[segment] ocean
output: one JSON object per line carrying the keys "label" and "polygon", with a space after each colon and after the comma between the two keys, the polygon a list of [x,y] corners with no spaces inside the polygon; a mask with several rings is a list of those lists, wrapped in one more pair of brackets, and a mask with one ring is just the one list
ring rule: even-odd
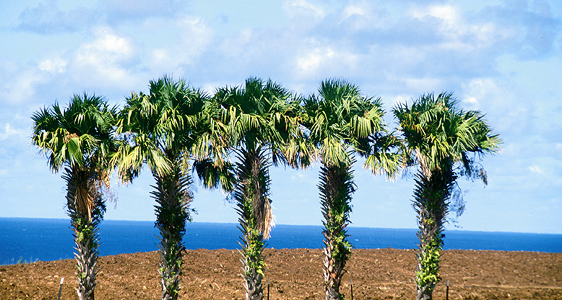
{"label": "ocean", "polygon": [[[69,219],[0,218],[0,265],[23,262],[46,261],[73,258],[73,242]],[[447,230],[445,234],[444,249],[489,250],[553,252],[562,252],[562,234],[546,234],[499,232],[482,232],[455,230]],[[126,221],[104,220],[100,227],[100,255],[114,255],[124,253],[146,252],[157,250],[157,232],[152,221]],[[187,249],[240,249],[239,242],[240,232],[236,224],[194,222],[187,224],[187,231],[184,241]],[[368,249],[386,248],[405,249],[413,249],[417,247],[416,229],[363,228],[350,226],[348,230],[350,241],[355,248]],[[273,228],[271,237],[266,246],[272,248],[322,248],[322,226],[278,225]]]}

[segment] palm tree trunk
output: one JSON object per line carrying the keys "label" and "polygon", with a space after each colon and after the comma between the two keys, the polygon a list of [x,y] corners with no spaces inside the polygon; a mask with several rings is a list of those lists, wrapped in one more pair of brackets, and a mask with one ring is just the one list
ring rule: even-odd
{"label": "palm tree trunk", "polygon": [[443,244],[443,236],[444,224],[451,194],[454,182],[456,178],[451,168],[443,167],[441,170],[435,171],[430,174],[429,178],[420,171],[415,181],[416,185],[414,193],[414,207],[418,215],[418,222],[419,230],[417,234],[419,241],[419,248],[416,253],[417,266],[416,273],[416,277],[417,293],[416,300],[425,300],[432,299],[432,293],[436,285],[440,281],[439,270],[440,254]]}
{"label": "palm tree trunk", "polygon": [[185,233],[185,227],[186,223],[189,219],[189,206],[192,200],[192,196],[188,188],[191,183],[191,179],[189,175],[183,174],[179,167],[180,164],[172,160],[174,163],[173,171],[168,174],[163,176],[158,176],[155,172],[153,175],[156,181],[155,190],[152,194],[157,203],[155,210],[157,219],[155,225],[158,229],[160,234],[159,255],[160,260],[159,267],[159,272],[161,277],[162,299],[169,300],[174,300],[178,299],[182,270],[182,260],[185,248],[182,240]]}
{"label": "palm tree trunk", "polygon": [[268,198],[269,194],[269,186],[270,182],[268,169],[269,165],[268,160],[263,149],[259,148],[256,150],[240,150],[238,154],[238,163],[236,168],[237,180],[235,187],[234,196],[237,202],[237,210],[239,217],[240,229],[243,235],[241,242],[242,249],[240,252],[242,256],[244,285],[246,292],[246,300],[261,300],[263,297],[263,291],[262,280],[264,276],[265,265],[263,251],[265,244],[265,238],[268,237],[272,219],[271,210],[271,200]]}
{"label": "palm tree trunk", "polygon": [[95,183],[91,175],[92,172],[66,169],[63,177],[67,182],[67,196],[66,194],[68,214],[71,219],[71,226],[74,231],[73,235],[75,243],[76,274],[78,281],[77,293],[80,300],[93,300],[96,283],[96,276],[99,272],[98,259],[99,253],[98,226],[102,219],[105,211],[105,206],[104,201],[96,189]]}
{"label": "palm tree trunk", "polygon": [[[244,286],[246,293],[246,300],[261,300],[263,297],[263,289],[262,282],[264,275],[264,270],[265,266],[263,253],[262,252],[264,248],[265,242],[262,235],[258,233],[256,229],[246,226],[243,230],[243,242],[242,244],[243,248],[241,252],[243,258],[241,260],[243,267]],[[240,221],[242,227],[244,222]]]}
{"label": "palm tree trunk", "polygon": [[321,180],[319,185],[324,227],[323,234],[325,239],[323,250],[324,255],[323,260],[323,274],[325,289],[325,300],[336,300],[343,299],[343,295],[339,293],[342,278],[345,272],[345,265],[351,253],[351,246],[347,239],[346,227],[350,223],[349,219],[351,196],[355,190],[351,168],[351,164],[342,164],[338,166],[322,166],[320,173]]}

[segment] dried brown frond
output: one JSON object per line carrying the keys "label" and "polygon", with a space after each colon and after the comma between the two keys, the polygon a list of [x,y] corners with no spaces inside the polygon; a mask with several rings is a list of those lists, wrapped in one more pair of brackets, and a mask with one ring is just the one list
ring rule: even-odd
{"label": "dried brown frond", "polygon": [[94,202],[94,196],[89,189],[85,186],[78,186],[76,192],[75,200],[76,210],[79,214],[83,216],[87,216],[87,218],[90,222],[92,219],[92,212],[94,208],[95,203]]}
{"label": "dried brown frond", "polygon": [[94,183],[95,191],[96,195],[104,198],[104,200],[109,201],[115,203],[117,202],[117,197],[115,191],[111,186],[111,181],[110,172],[103,170],[97,172],[97,177]]}
{"label": "dried brown frond", "polygon": [[79,136],[75,133],[73,133],[65,132],[64,143],[68,143],[72,138],[78,138]]}
{"label": "dried brown frond", "polygon": [[262,233],[264,237],[264,239],[268,239],[270,236],[271,229],[274,225],[271,205],[271,201],[266,197],[261,197],[253,203],[253,208],[256,219],[257,227],[258,231]]}

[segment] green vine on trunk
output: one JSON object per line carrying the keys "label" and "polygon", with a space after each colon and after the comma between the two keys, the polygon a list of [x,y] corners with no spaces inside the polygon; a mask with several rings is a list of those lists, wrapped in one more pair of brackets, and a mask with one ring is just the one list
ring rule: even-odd
{"label": "green vine on trunk", "polygon": [[251,151],[241,150],[238,154],[238,161],[236,169],[237,181],[235,185],[234,198],[237,203],[237,210],[239,217],[240,229],[242,234],[240,243],[243,249],[240,252],[242,256],[244,285],[246,290],[246,300],[262,299],[263,295],[263,289],[261,281],[264,277],[264,273],[266,266],[264,259],[263,250],[265,246],[265,238],[263,233],[260,228],[266,229],[269,225],[270,208],[268,195],[269,179],[268,169],[269,165],[267,157],[263,148]]}
{"label": "green vine on trunk", "polygon": [[326,299],[344,299],[344,297],[340,292],[341,280],[346,271],[345,269],[346,263],[350,256],[352,247],[348,239],[346,228],[349,223],[349,215],[351,211],[351,199],[356,187],[353,182],[353,175],[351,169],[354,159],[349,163],[344,163],[328,166],[324,164],[321,168],[319,186],[324,228],[323,233],[325,239],[324,244],[323,273],[325,284],[325,289]]}
{"label": "green vine on trunk", "polygon": [[163,176],[154,173],[153,175],[156,181],[155,190],[151,193],[157,204],[155,208],[157,219],[155,225],[159,230],[160,235],[159,254],[160,258],[159,269],[161,279],[162,299],[169,300],[173,300],[178,299],[180,289],[183,261],[183,255],[185,248],[183,240],[186,222],[190,221],[190,205],[193,197],[189,188],[192,182],[191,177],[185,172],[180,169],[177,157],[170,157],[171,161],[175,162],[172,172]]}
{"label": "green vine on trunk", "polygon": [[439,275],[439,271],[440,253],[442,249],[442,241],[443,235],[439,233],[438,235],[433,238],[429,244],[424,246],[422,251],[423,255],[421,254],[419,263],[422,269],[416,272],[416,281],[419,286],[429,286],[431,291],[433,288],[441,279]]}

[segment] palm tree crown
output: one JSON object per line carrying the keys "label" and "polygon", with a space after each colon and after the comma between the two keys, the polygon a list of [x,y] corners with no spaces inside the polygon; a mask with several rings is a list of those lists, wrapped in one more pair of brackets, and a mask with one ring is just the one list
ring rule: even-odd
{"label": "palm tree crown", "polygon": [[266,81],[256,78],[248,78],[243,87],[231,87],[221,88],[215,93],[216,104],[223,109],[223,123],[228,125],[228,134],[234,148],[256,149],[263,146],[269,147],[274,153],[273,159],[283,159],[286,142],[293,135],[299,133],[297,120],[299,115],[300,109],[298,101],[290,98],[291,94],[280,85],[270,80]]}
{"label": "palm tree crown", "polygon": [[347,148],[352,147],[357,153],[364,154],[367,150],[369,143],[368,139],[370,135],[381,130],[383,113],[380,99],[373,99],[362,96],[358,87],[341,80],[327,80],[322,82],[317,95],[313,95],[304,101],[304,107],[305,113],[304,122],[309,131],[309,140],[318,147],[322,161],[327,164],[337,164],[351,160]]}
{"label": "palm tree crown", "polygon": [[109,107],[104,99],[96,95],[89,96],[85,93],[83,96],[75,95],[67,108],[63,112],[57,102],[51,108],[44,108],[34,114],[32,118],[35,124],[32,140],[45,154],[53,172],[58,172],[63,165],[72,168],[86,168],[107,163],[105,160],[113,150],[114,144],[113,129],[117,111],[117,107]]}
{"label": "palm tree crown", "polygon": [[125,137],[125,148],[121,156],[120,172],[124,175],[128,172],[132,172],[131,176],[138,173],[143,163],[147,163],[150,169],[160,175],[170,170],[170,158],[187,155],[186,160],[192,157],[203,158],[209,153],[208,142],[209,134],[207,130],[209,125],[205,112],[209,103],[209,96],[201,90],[190,88],[182,78],[176,82],[167,76],[157,80],[150,81],[150,93],[147,95],[143,93],[138,94],[134,93],[127,100],[126,105],[122,112],[119,132],[129,132]]}
{"label": "palm tree crown", "polygon": [[[432,94],[422,96],[409,107],[406,103],[395,106],[394,113],[400,123],[400,127],[408,147],[412,152],[412,158],[418,163],[425,174],[443,168],[442,164],[450,165],[459,162],[466,172],[472,173],[475,161],[469,157],[469,153],[483,154],[497,152],[500,141],[498,134],[492,134],[491,129],[484,119],[484,115],[477,111],[464,111],[457,108],[458,101],[449,93],[441,93],[436,97]],[[479,177],[485,174],[474,174]]]}

